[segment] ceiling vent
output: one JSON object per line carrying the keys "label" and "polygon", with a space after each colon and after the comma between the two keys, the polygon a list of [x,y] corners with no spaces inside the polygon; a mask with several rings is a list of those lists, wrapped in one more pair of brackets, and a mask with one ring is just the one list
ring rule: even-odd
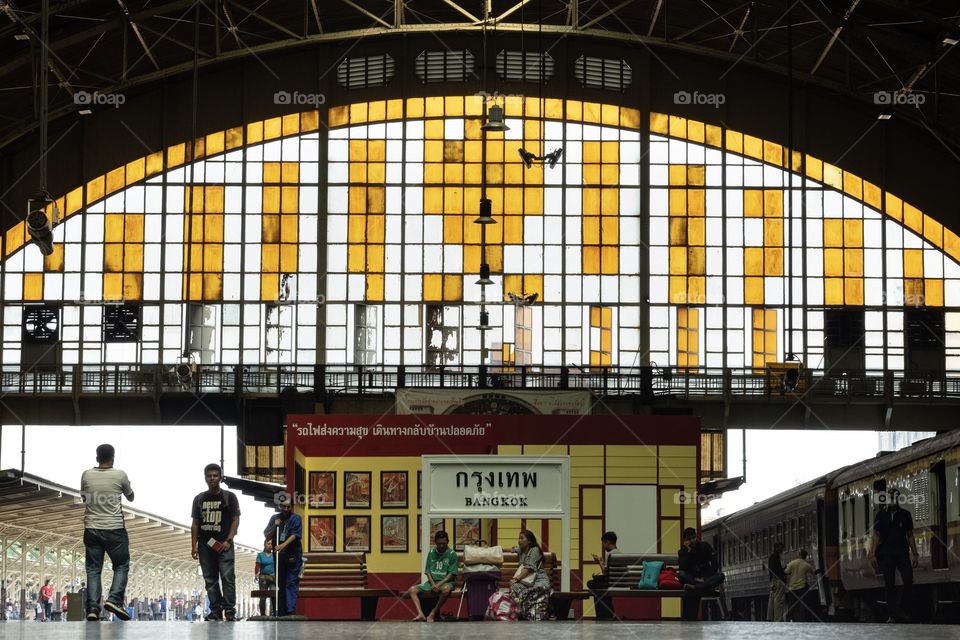
{"label": "ceiling vent", "polygon": [[395,77],[395,61],[388,53],[374,56],[351,58],[346,58],[337,66],[337,79],[340,86],[346,89],[360,89],[385,86]]}
{"label": "ceiling vent", "polygon": [[136,342],[140,339],[141,317],[141,309],[140,305],[124,304],[122,305],[108,305],[104,307],[103,326],[104,343],[112,343]]}
{"label": "ceiling vent", "polygon": [[465,82],[474,76],[474,55],[465,49],[458,51],[422,51],[415,60],[415,73],[423,84],[450,82]]}
{"label": "ceiling vent", "polygon": [[555,68],[555,61],[549,54],[529,51],[514,51],[502,50],[497,54],[496,63],[496,71],[503,81],[535,83],[545,84],[554,76]]}
{"label": "ceiling vent", "polygon": [[583,87],[623,92],[632,84],[632,69],[624,59],[610,59],[585,56],[581,55],[575,62],[574,69],[574,75]]}

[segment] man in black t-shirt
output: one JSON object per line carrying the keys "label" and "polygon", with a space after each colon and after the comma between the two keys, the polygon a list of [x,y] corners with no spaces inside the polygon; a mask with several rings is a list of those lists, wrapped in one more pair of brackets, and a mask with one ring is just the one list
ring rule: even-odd
{"label": "man in black t-shirt", "polygon": [[700,540],[696,529],[689,527],[684,530],[682,536],[682,545],[678,552],[678,577],[685,590],[694,591],[681,599],[681,619],[686,620],[698,620],[701,594],[717,589],[725,580],[725,575],[720,572],[720,567],[713,549],[709,543]]}
{"label": "man in black t-shirt", "polygon": [[218,464],[209,464],[203,469],[208,489],[194,498],[192,509],[192,557],[199,560],[205,583],[211,611],[206,620],[211,621],[225,619],[229,621],[236,621],[236,590],[233,540],[238,530],[240,511],[238,501],[234,493],[221,489],[222,470]]}
{"label": "man in black t-shirt", "polygon": [[895,584],[896,571],[900,572],[903,584],[902,603],[909,609],[913,580],[913,569],[918,565],[918,556],[913,533],[913,523],[912,514],[900,506],[901,497],[898,489],[891,488],[886,506],[882,506],[874,519],[872,540],[874,552],[871,562],[874,569],[882,572],[885,584],[885,594],[888,613],[888,622],[897,622],[898,611]]}

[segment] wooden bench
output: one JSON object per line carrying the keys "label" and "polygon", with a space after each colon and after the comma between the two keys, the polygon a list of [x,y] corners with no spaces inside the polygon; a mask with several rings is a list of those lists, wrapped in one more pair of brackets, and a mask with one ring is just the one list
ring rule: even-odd
{"label": "wooden bench", "polygon": [[644,561],[663,561],[665,567],[678,568],[678,556],[665,554],[628,554],[618,553],[609,557],[608,574],[609,586],[607,591],[597,592],[600,596],[612,597],[644,598],[659,597],[697,597],[709,599],[717,599],[724,617],[726,617],[725,597],[721,589],[708,591],[685,589],[639,589],[638,585],[642,575],[642,566]]}
{"label": "wooden bench", "polygon": [[[554,552],[545,552],[544,557],[544,569],[550,581],[552,591],[551,596],[551,605],[557,620],[564,620],[568,618],[573,600],[585,600],[591,596],[588,591],[561,591],[561,568]],[[510,582],[518,567],[518,554],[510,552],[503,552],[504,562],[500,570],[500,576],[497,587],[509,591]],[[459,567],[458,586],[450,593],[450,600],[459,599],[463,594],[464,565],[462,552],[458,552]],[[421,600],[430,602],[437,600],[426,594],[420,596]]]}
{"label": "wooden bench", "polygon": [[[360,598],[361,620],[368,621],[375,620],[379,597],[389,597],[398,595],[397,590],[382,588],[368,588],[365,553],[308,553],[303,556],[304,566],[297,599],[310,598]],[[274,597],[274,590],[255,590],[250,593],[252,598]]]}

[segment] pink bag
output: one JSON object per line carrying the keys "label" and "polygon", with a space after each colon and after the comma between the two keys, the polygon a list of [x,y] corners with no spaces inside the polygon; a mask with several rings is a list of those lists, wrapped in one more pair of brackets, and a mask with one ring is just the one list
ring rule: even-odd
{"label": "pink bag", "polygon": [[516,621],[518,616],[518,607],[516,602],[510,594],[505,592],[496,592],[489,597],[488,604],[488,608],[485,615],[486,620],[507,621]]}

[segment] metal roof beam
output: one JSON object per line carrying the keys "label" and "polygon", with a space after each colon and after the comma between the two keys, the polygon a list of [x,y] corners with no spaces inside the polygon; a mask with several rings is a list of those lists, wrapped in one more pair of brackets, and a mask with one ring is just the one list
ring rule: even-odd
{"label": "metal roof beam", "polygon": [[262,15],[255,10],[247,8],[242,5],[233,3],[225,0],[224,5],[225,9],[228,4],[233,6],[237,9],[273,28],[278,30],[292,38],[298,40],[302,40],[304,36],[296,33],[274,21]]}
{"label": "metal roof beam", "polygon": [[355,3],[351,0],[343,0],[341,1],[380,24],[384,27],[390,30],[394,29],[395,27],[373,13]]}
{"label": "metal roof beam", "polygon": [[139,27],[136,21],[130,20],[129,19],[130,12],[123,0],[116,0],[124,16],[128,18],[128,22],[136,37],[148,58],[156,69],[159,70],[160,66],[147,44]]}
{"label": "metal roof beam", "polygon": [[810,75],[815,75],[821,64],[828,54],[840,36],[840,35],[860,1],[861,0],[852,0],[851,4],[845,13],[842,19],[841,24],[836,27],[833,32],[830,39],[818,58],[810,72]]}

